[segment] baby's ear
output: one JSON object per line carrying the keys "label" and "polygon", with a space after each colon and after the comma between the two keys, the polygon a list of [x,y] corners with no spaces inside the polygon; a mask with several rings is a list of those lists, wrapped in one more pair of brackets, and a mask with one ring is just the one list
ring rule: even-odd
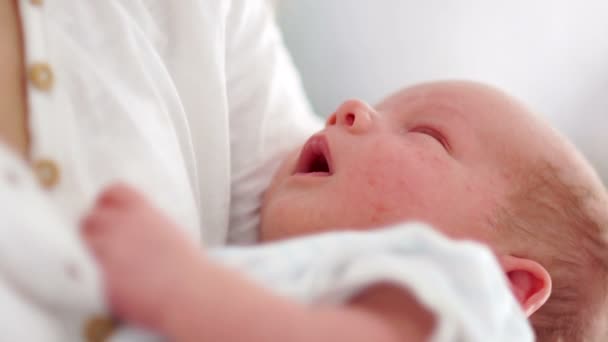
{"label": "baby's ear", "polygon": [[509,255],[502,255],[499,260],[508,279],[513,293],[521,305],[528,318],[547,301],[551,293],[552,285],[551,277],[546,269],[541,265],[535,261],[529,259],[521,258]]}

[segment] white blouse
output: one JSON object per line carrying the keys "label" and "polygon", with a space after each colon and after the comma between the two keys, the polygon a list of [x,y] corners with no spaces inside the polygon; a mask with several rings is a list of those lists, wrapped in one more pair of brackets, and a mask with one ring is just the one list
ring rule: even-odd
{"label": "white blouse", "polygon": [[[0,308],[0,323],[7,312],[56,311],[67,301],[78,304],[77,296],[66,286],[48,287],[56,278],[72,274],[74,265],[81,265],[80,277],[91,276],[79,286],[90,286],[82,292],[100,294],[94,268],[78,240],[77,223],[103,187],[118,180],[129,183],[144,192],[156,205],[170,214],[195,239],[209,246],[233,242],[246,242],[254,240],[260,194],[268,183],[280,154],[293,147],[319,126],[303,95],[298,77],[284,47],[265,0],[114,0],[92,1],[53,0],[19,0],[25,45],[31,160],[31,167],[22,167],[17,158],[0,145],[0,203],[2,246],[33,246],[27,250],[16,248],[0,253],[0,298],[5,302],[22,303],[24,310]],[[27,330],[16,329],[26,334],[10,340],[38,341]],[[34,175],[42,187],[20,187],[31,180]],[[33,322],[32,317],[16,315],[13,322]],[[20,262],[27,262],[38,269],[28,269]],[[75,252],[65,253],[66,244]]]}

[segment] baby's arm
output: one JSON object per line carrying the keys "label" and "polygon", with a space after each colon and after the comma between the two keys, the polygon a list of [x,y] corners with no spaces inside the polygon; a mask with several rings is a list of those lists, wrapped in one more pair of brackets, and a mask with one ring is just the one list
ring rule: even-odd
{"label": "baby's arm", "polygon": [[170,312],[175,312],[162,323],[159,329],[177,341],[203,341],[208,340],[231,341],[323,341],[332,342],[337,341],[370,342],[426,341],[431,332],[434,318],[418,304],[413,297],[398,289],[379,286],[354,299],[348,306],[304,306],[273,294],[248,282],[238,274],[230,272],[223,268],[208,265],[203,272],[199,272],[189,288],[175,295]]}
{"label": "baby's arm", "polygon": [[157,330],[176,341],[287,341],[398,341],[425,341],[433,329],[433,316],[419,305],[413,296],[402,290],[386,286],[380,286],[367,290],[344,306],[305,306],[274,294],[250,282],[239,274],[209,261],[198,248],[176,232],[177,227],[157,210],[153,208],[138,194],[124,186],[114,186],[100,196],[97,205],[83,223],[86,240],[91,247],[106,275],[107,291],[111,306],[122,319]]}

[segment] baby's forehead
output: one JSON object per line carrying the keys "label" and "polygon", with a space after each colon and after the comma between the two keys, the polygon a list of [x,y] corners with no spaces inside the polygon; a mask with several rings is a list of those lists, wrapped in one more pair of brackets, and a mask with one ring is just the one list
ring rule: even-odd
{"label": "baby's forehead", "polygon": [[410,96],[407,94],[401,97],[397,96],[381,104],[377,108],[380,113],[397,113],[409,117],[431,117],[439,119],[457,119],[467,121],[477,111],[473,108],[469,108],[458,101],[454,101],[439,97],[428,97]]}
{"label": "baby's forehead", "polygon": [[480,84],[469,82],[457,82],[439,82],[424,84],[403,89],[389,96],[376,107],[382,109],[413,110],[430,114],[435,113],[448,113],[462,116],[479,115],[485,113],[491,113],[499,104],[503,107],[513,102],[503,93],[493,88]]}
{"label": "baby's forehead", "polygon": [[439,127],[454,141],[454,145],[468,145],[467,153],[476,152],[479,157],[485,156],[498,161],[524,160],[528,158],[536,159],[551,154],[554,149],[561,149],[560,138],[548,124],[515,99],[497,89],[481,84],[469,82],[452,81],[425,84],[404,89],[388,97],[376,107],[380,113],[392,113],[407,120],[418,120],[439,123]]}
{"label": "baby's forehead", "polygon": [[496,135],[508,134],[510,130],[520,130],[525,134],[530,134],[534,131],[540,132],[546,129],[547,124],[540,121],[523,105],[516,100],[499,90],[486,85],[470,82],[454,81],[424,84],[404,89],[388,97],[376,107],[379,112],[398,113],[408,118],[431,117],[437,120],[449,120],[449,124],[460,123],[475,131],[480,130]]}

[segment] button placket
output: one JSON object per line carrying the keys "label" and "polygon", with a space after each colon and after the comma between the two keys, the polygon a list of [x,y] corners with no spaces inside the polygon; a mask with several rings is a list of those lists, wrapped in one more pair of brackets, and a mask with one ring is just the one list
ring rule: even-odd
{"label": "button placket", "polygon": [[[21,13],[24,37],[26,74],[28,93],[29,120],[31,140],[31,160],[30,167],[41,186],[49,190],[58,187],[63,178],[67,178],[60,168],[61,162],[66,159],[63,154],[68,150],[62,143],[62,137],[56,134],[63,134],[61,112],[54,110],[58,92],[56,71],[61,69],[61,64],[53,65],[53,59],[47,48],[47,32],[45,32],[45,22],[43,0],[22,0]],[[78,332],[83,340],[90,342],[100,342],[107,341],[116,328],[116,322],[110,318],[99,316],[94,316],[78,327]],[[23,177],[19,179],[20,173],[5,172],[0,174],[7,184],[26,185],[30,178]],[[79,277],[78,269],[68,264],[66,271],[69,277]],[[59,193],[60,189],[55,189]]]}
{"label": "button placket", "polygon": [[[44,23],[43,0],[28,0],[29,6],[22,6],[22,18],[26,51],[26,76],[29,84],[30,132],[33,143],[31,147],[32,169],[37,178],[40,185],[48,189],[56,187],[61,179],[59,163],[52,153],[56,148],[45,132],[40,130],[49,127],[45,121],[49,120],[52,112],[52,93],[56,82],[54,70],[48,61],[49,57],[46,47],[45,41],[40,39]],[[40,133],[45,133],[41,137]]]}
{"label": "button placket", "polygon": [[[28,78],[33,87],[38,90],[44,92],[48,92],[52,89],[54,81],[54,75],[52,69],[48,63],[32,63],[28,69]],[[60,179],[60,172],[56,162],[49,159],[39,159],[34,162],[32,166],[40,184],[46,188],[51,188],[57,185]]]}

